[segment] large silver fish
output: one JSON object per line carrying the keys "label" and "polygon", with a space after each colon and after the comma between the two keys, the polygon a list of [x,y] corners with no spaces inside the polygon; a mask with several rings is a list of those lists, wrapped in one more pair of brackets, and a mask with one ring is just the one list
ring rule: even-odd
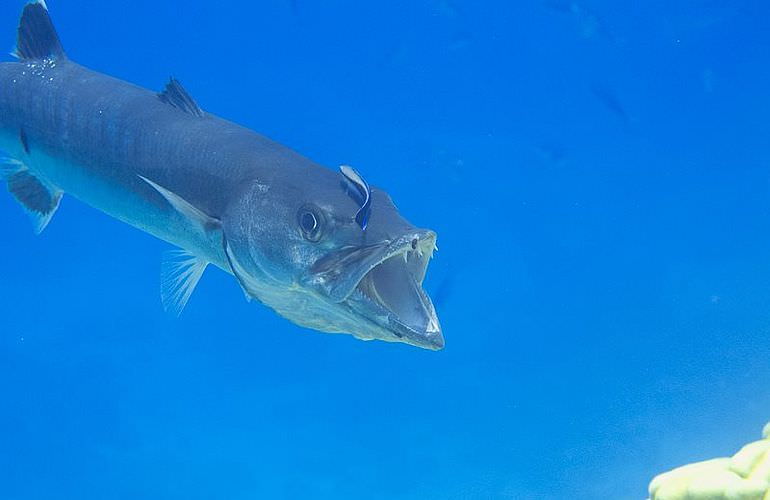
{"label": "large silver fish", "polygon": [[339,172],[332,171],[263,136],[203,111],[177,81],[172,79],[160,94],[82,67],[66,57],[43,0],[26,4],[20,21],[15,62],[0,63],[0,147],[7,155],[1,170],[10,191],[35,219],[38,231],[45,229],[65,192],[122,221],[154,235],[180,248],[163,263],[162,298],[165,308],[180,313],[209,263],[233,274],[248,297],[256,299],[298,325],[326,332],[349,333],[359,338],[401,342],[434,350],[443,348],[444,341],[435,310],[422,285],[437,236],[430,230],[418,229],[401,217],[387,193],[371,186],[352,168],[343,166]]}

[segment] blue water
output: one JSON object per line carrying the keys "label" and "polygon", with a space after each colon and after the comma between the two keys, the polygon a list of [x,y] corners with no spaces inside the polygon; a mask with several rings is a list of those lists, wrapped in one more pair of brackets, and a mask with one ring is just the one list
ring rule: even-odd
{"label": "blue water", "polygon": [[[0,192],[0,500],[70,499],[643,499],[651,476],[682,463],[733,453],[741,443],[755,439],[770,416],[770,84],[768,8],[759,2],[559,0],[522,2],[451,0],[211,2],[48,1],[68,55],[85,66],[158,90],[172,74],[181,80],[206,110],[249,126],[326,165],[353,164],[372,182],[387,189],[410,221],[439,232],[439,249],[426,282],[436,299],[447,342],[441,353],[302,330],[257,304],[247,304],[234,279],[215,269],[208,271],[180,320],[163,314],[158,294],[160,257],[169,246],[67,197],[44,235],[35,237],[26,216],[9,195]],[[22,0],[0,3],[0,35],[10,51]]]}

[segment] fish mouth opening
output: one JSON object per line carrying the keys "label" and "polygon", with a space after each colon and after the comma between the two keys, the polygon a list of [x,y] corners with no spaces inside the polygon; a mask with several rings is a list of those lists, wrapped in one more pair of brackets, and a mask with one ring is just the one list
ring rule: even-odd
{"label": "fish mouth opening", "polygon": [[435,234],[431,232],[408,235],[389,247],[367,266],[368,270],[362,275],[344,301],[354,310],[389,333],[392,337],[383,339],[406,343],[433,350],[438,350],[444,348],[444,340],[434,306],[422,286],[429,261],[435,248]]}
{"label": "fish mouth opening", "polygon": [[315,263],[303,284],[316,290],[333,302],[344,306],[357,319],[344,330],[362,339],[376,339],[394,342],[401,342],[432,350],[438,350],[444,348],[444,340],[434,306],[422,286],[429,262],[436,247],[436,234],[428,230],[412,230],[398,238],[369,245],[345,247],[324,257]]}

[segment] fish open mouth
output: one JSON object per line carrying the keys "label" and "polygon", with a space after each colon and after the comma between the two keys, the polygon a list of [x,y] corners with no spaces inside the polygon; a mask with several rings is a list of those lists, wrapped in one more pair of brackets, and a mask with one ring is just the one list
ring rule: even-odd
{"label": "fish open mouth", "polygon": [[435,248],[436,235],[431,231],[414,231],[393,241],[373,246],[350,249],[334,257],[334,265],[328,265],[320,275],[333,276],[334,280],[329,280],[327,291],[336,301],[344,303],[360,317],[364,318],[370,325],[369,331],[380,332],[374,335],[358,332],[351,332],[363,338],[375,338],[410,344],[427,349],[438,350],[444,348],[444,340],[434,306],[422,286],[429,261]]}
{"label": "fish open mouth", "polygon": [[370,268],[360,279],[346,301],[351,308],[371,321],[386,329],[395,336],[394,340],[434,350],[443,349],[444,341],[434,306],[422,286],[428,263],[435,248],[435,235],[432,233],[411,235],[396,242],[374,262],[370,263]]}

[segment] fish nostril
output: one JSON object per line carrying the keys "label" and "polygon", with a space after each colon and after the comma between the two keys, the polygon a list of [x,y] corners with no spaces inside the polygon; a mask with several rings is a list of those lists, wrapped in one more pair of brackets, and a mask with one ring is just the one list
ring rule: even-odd
{"label": "fish nostril", "polygon": [[418,245],[418,239],[416,238],[411,241],[411,248],[414,250],[416,250]]}

